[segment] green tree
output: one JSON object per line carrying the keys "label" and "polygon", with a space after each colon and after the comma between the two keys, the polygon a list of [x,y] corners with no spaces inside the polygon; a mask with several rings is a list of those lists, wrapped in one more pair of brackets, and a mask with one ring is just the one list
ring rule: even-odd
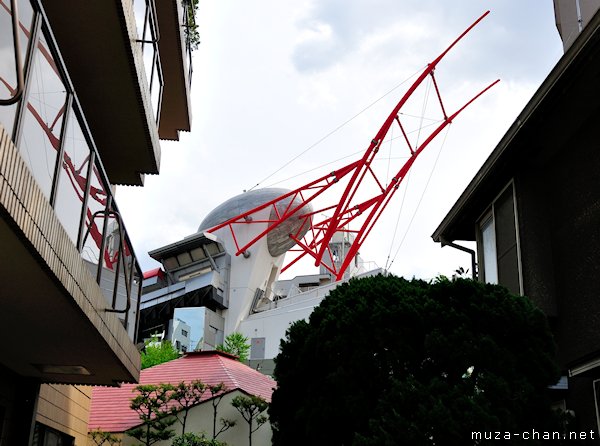
{"label": "green tree", "polygon": [[141,420],[141,424],[137,427],[129,430],[125,433],[143,443],[143,445],[148,446],[163,440],[167,440],[171,438],[175,435],[171,427],[178,419],[173,416],[174,411],[169,404],[172,395],[175,389],[171,384],[161,384],[157,385],[149,384],[136,386],[134,389],[138,394],[131,400],[130,408],[136,412]]}
{"label": "green tree", "polygon": [[210,439],[206,438],[205,434],[186,433],[179,436],[175,437],[172,443],[172,446],[227,446],[227,444],[214,439]]}
{"label": "green tree", "polygon": [[181,382],[175,386],[170,396],[170,400],[177,402],[177,417],[182,425],[182,435],[185,434],[186,424],[188,415],[191,408],[201,402],[204,394],[207,390],[207,386],[199,380],[195,380],[189,383]]}
{"label": "green tree", "polygon": [[199,0],[183,0],[183,3],[186,9],[187,14],[185,28],[184,30],[186,38],[186,41],[191,50],[196,50],[200,43],[200,37],[198,28],[197,19],[198,6]]}
{"label": "green tree", "polygon": [[248,361],[250,346],[248,342],[248,338],[242,334],[238,332],[234,332],[225,337],[224,344],[220,344],[216,346],[216,350],[217,350],[237,356],[239,361],[244,362]]}
{"label": "green tree", "polygon": [[215,439],[219,436],[218,435],[232,427],[237,423],[235,421],[222,418],[220,420],[221,424],[221,428],[218,432],[216,431],[218,412],[218,407],[222,399],[226,393],[228,389],[222,381],[221,383],[207,387],[211,394],[211,402],[213,410],[213,433],[212,438]]}
{"label": "green tree", "polygon": [[[268,408],[268,404],[264,399],[259,396],[251,395],[247,396],[243,395],[239,395],[233,398],[232,403],[233,407],[235,407],[249,425],[249,446],[252,446],[252,434],[262,426],[267,421],[267,417],[263,413]],[[253,425],[256,421],[256,426]]]}
{"label": "green tree", "polygon": [[89,432],[88,435],[93,442],[97,446],[101,446],[105,445],[110,446],[116,446],[121,445],[122,441],[115,435],[109,432],[106,432],[100,429],[96,429]]}
{"label": "green tree", "polygon": [[143,369],[176,359],[180,357],[180,353],[178,352],[170,341],[160,341],[157,335],[153,335],[150,340],[146,340],[144,349],[141,354],[141,368]]}
{"label": "green tree", "polygon": [[525,297],[512,295],[504,288],[463,279],[436,281],[432,283],[389,276],[377,276],[351,281],[336,288],[311,315],[309,321],[299,321],[291,326],[276,358],[275,377],[278,383],[269,410],[275,446],[290,446],[312,444],[370,446],[454,444],[478,444],[471,437],[471,431],[490,431],[559,430],[550,408],[546,386],[556,383],[559,376],[554,360],[554,345],[545,316]]}

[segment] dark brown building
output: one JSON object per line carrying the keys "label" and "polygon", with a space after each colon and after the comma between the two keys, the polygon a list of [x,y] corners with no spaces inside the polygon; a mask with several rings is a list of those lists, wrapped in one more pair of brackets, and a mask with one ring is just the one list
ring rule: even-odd
{"label": "dark brown building", "polygon": [[563,373],[562,390],[556,392],[557,403],[574,412],[576,429],[598,431],[600,396],[600,71],[600,15],[596,14],[586,20],[577,38],[572,39],[565,53],[433,234],[433,240],[445,245],[462,241],[477,241],[478,279],[504,285],[512,291],[529,297],[548,315],[558,348],[558,361]]}

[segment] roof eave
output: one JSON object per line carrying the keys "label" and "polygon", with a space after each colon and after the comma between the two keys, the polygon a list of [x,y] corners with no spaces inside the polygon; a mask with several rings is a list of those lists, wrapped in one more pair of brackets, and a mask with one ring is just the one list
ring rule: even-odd
{"label": "roof eave", "polygon": [[190,131],[191,126],[190,99],[190,85],[188,61],[183,30],[184,16],[184,10],[180,1],[176,0],[169,0],[156,3],[156,8],[160,32],[159,48],[164,79],[164,83],[158,131],[160,139],[173,140],[179,140],[179,131]]}
{"label": "roof eave", "polygon": [[557,83],[567,77],[569,69],[585,50],[589,42],[600,35],[600,11],[593,18],[568,50],[561,58],[521,112],[482,166],[431,236],[436,243],[452,242],[458,240],[455,229],[459,221],[466,211],[470,207],[476,202],[481,188],[491,178],[498,168],[499,160],[503,158],[508,149],[514,141],[528,125],[537,110],[543,106],[544,102]]}

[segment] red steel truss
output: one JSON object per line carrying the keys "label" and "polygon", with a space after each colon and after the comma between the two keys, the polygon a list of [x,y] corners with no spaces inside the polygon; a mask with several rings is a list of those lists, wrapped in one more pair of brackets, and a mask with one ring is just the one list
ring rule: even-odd
{"label": "red steel truss", "polygon": [[[255,243],[289,219],[296,219],[297,232],[288,235],[297,245],[288,251],[296,256],[282,268],[282,272],[307,255],[313,257],[316,266],[322,265],[340,281],[344,273],[387,206],[417,158],[441,131],[447,126],[469,105],[499,81],[494,81],[452,113],[447,113],[435,76],[435,68],[448,52],[490,12],[487,11],[473,23],[443,52],[425,68],[399,101],[368,146],[362,158],[309,183],[228,220],[208,230],[214,232],[228,227],[236,246],[236,255],[242,254]],[[401,110],[429,76],[435,92],[442,118],[427,129],[420,128],[421,142],[412,142],[407,129],[401,118]],[[384,140],[394,123],[398,125],[408,152],[408,157],[389,181],[375,169],[373,164]],[[337,232],[354,234],[354,241],[341,264],[336,264],[330,243]],[[236,231],[240,225],[261,224],[266,226],[257,236],[241,242]],[[321,206],[315,211],[306,212],[317,198],[333,204]],[[253,214],[271,209],[271,219],[254,219]],[[350,223],[357,225],[358,229],[350,230]],[[331,217],[324,216],[326,212],[333,213]],[[301,234],[308,226],[308,232]]]}

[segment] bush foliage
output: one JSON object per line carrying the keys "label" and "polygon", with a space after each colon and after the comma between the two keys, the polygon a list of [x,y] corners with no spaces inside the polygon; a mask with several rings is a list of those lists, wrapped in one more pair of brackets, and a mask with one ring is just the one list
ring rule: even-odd
{"label": "bush foliage", "polygon": [[141,368],[143,369],[164,363],[180,357],[182,356],[169,340],[160,341],[157,335],[153,335],[152,338],[145,342],[145,346],[141,354]]}
{"label": "bush foliage", "polygon": [[227,446],[226,443],[221,442],[215,439],[211,439],[207,438],[205,434],[185,433],[185,434],[178,436],[173,439],[172,446]]}
{"label": "bush foliage", "polygon": [[559,376],[554,360],[554,344],[544,315],[525,297],[512,295],[504,288],[463,279],[428,282],[389,276],[377,276],[351,281],[336,288],[311,315],[309,322],[300,321],[290,326],[276,361],[275,376],[278,386],[273,395],[269,413],[274,432],[273,441],[274,446],[287,446],[311,444],[380,446],[402,444],[476,444],[471,439],[471,431],[495,431],[554,430],[558,428],[547,398],[547,386],[556,383]]}

